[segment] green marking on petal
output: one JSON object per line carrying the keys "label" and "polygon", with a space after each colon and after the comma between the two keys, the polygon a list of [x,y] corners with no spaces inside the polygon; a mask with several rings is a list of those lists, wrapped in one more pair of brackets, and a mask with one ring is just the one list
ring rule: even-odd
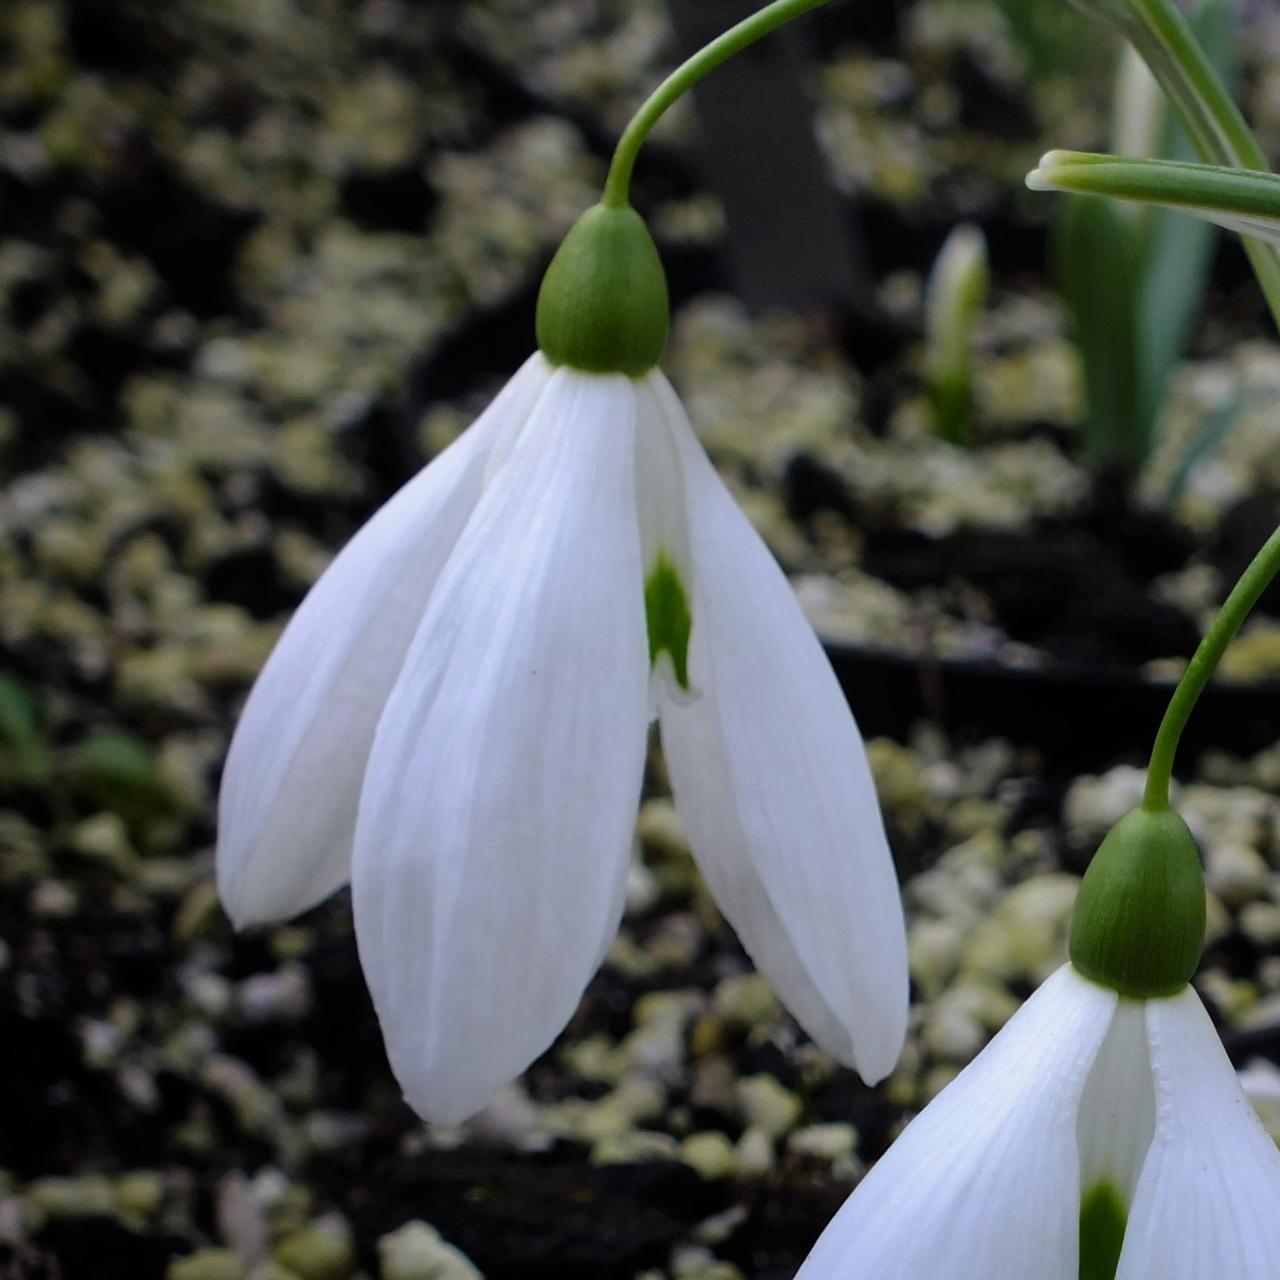
{"label": "green marking on petal", "polygon": [[1079,1280],[1114,1280],[1120,1259],[1127,1218],[1125,1203],[1118,1190],[1110,1182],[1102,1181],[1094,1186],[1083,1199],[1080,1215],[1080,1257]]}
{"label": "green marking on petal", "polygon": [[688,598],[677,568],[665,553],[659,553],[654,568],[645,583],[644,595],[651,666],[655,665],[663,652],[669,654],[677,683],[683,690],[688,690],[688,647],[692,626],[692,615]]}

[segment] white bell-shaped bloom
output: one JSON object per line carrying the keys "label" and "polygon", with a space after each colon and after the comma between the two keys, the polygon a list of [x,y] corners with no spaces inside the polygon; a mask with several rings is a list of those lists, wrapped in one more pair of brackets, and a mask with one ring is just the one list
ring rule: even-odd
{"label": "white bell-shaped bloom", "polygon": [[1116,1280],[1273,1280],[1280,1275],[1280,1155],[1249,1103],[1204,1007],[1190,987],[1171,998],[1132,1002],[1086,980],[1067,964],[1048,979],[977,1058],[919,1115],[862,1181],[815,1246],[796,1280],[1080,1280],[1082,1205],[1103,1204],[1104,1230],[1120,1253],[1087,1275],[1115,1274]]}
{"label": "white bell-shaped bloom", "polygon": [[453,1122],[473,1112],[547,1047],[568,1019],[620,923],[649,723],[658,715],[678,807],[712,891],[748,950],[815,1040],[870,1081],[889,1073],[905,1034],[907,987],[904,930],[895,877],[864,749],[833,673],[784,576],[712,468],[665,377],[584,374],[533,355],[478,422],[394,497],[343,550],[302,603],[253,689],[231,747],[219,801],[218,879],[225,906],[238,926],[300,913],[351,879],[359,950],[397,1076],[413,1106],[429,1118]]}

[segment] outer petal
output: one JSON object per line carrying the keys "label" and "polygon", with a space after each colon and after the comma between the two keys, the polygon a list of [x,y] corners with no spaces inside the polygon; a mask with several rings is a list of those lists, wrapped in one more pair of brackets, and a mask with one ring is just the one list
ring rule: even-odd
{"label": "outer petal", "polygon": [[904,924],[894,869],[862,740],[825,655],[780,569],[711,466],[666,380],[655,374],[649,380],[679,451],[687,493],[689,534],[696,581],[690,659],[693,700],[662,700],[661,726],[676,802],[706,880],[749,953],[811,1035],[831,1053],[873,1082],[889,1073],[901,1050],[906,1028],[908,989]]}
{"label": "outer petal", "polygon": [[1280,1154],[1246,1098],[1219,1038],[1198,996],[1189,988],[1174,999],[1148,1002],[1146,1015],[1157,1102],[1155,1135],[1145,1162],[1129,1219],[1116,1280],[1218,1280],[1273,1280],[1280,1275]]}
{"label": "outer petal", "polygon": [[1089,983],[1065,965],[1049,978],[983,1052],[913,1122],[857,1188],[815,1246],[796,1280],[1053,1280],[1077,1280],[1080,1193],[1075,1116],[1084,1084],[1117,1005],[1117,996]]}
{"label": "outer petal", "polygon": [[634,481],[635,387],[627,378],[591,376],[560,369],[484,495],[437,586],[379,727],[360,804],[353,882],[356,927],[362,962],[386,1036],[391,1063],[412,1105],[430,1119],[449,1123],[471,1114],[546,1047],[569,1017],[620,916],[643,766],[647,724],[647,661]]}
{"label": "outer petal", "polygon": [[284,632],[252,690],[230,747],[219,798],[217,873],[221,899],[237,926],[295,915],[320,901],[348,881],[359,789],[378,720],[436,580],[480,494],[488,455],[495,438],[527,418],[551,374],[543,358],[536,356],[526,363],[475,424],[384,505],[347,545],[311,589]]}

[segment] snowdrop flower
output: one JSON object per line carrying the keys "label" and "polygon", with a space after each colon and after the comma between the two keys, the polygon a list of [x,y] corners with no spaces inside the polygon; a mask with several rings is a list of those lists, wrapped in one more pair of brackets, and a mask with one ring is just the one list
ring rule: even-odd
{"label": "snowdrop flower", "polygon": [[1072,932],[1072,961],[1051,976],[986,1048],[915,1120],[861,1183],[819,1241],[797,1280],[1165,1280],[1273,1280],[1280,1275],[1280,1154],[1250,1106],[1205,1009],[1187,983],[1204,937],[1204,895],[1194,843],[1176,812],[1130,813],[1106,838],[1083,884]]}
{"label": "snowdrop flower", "polygon": [[679,811],[708,884],[748,951],[810,1034],[833,1056],[875,1081],[890,1071],[905,1035],[907,984],[903,922],[894,873],[863,745],[826,658],[780,570],[707,459],[672,388],[655,366],[667,333],[666,285],[651,237],[632,209],[600,206],[584,215],[561,248],[542,287],[535,353],[477,422],[372,517],[309,592],[254,686],[230,749],[220,798],[217,872],[222,899],[237,926],[284,918],[311,907],[351,880],[358,947],[395,1072],[412,1106],[429,1119],[453,1123],[474,1112],[552,1043],[610,945],[621,915],[650,722],[657,717]]}
{"label": "snowdrop flower", "polygon": [[798,1280],[865,1277],[887,1280],[992,1280],[999,1277],[1057,1280],[1114,1276],[1121,1280],[1271,1280],[1280,1275],[1280,1154],[1250,1107],[1208,1015],[1190,987],[1177,996],[1138,1003],[1086,980],[1069,963],[1050,977],[974,1062],[930,1104],[861,1183],[812,1252]]}

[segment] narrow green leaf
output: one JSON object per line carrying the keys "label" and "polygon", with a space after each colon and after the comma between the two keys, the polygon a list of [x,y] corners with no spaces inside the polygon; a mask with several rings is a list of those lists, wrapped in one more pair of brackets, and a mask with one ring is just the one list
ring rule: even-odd
{"label": "narrow green leaf", "polygon": [[[1217,232],[1209,225],[1163,208],[1151,208],[1144,224],[1135,319],[1137,324],[1136,349],[1139,379],[1138,402],[1144,418],[1150,423],[1149,436],[1154,434],[1174,370],[1183,355],[1194,328],[1209,275]],[[1229,87],[1236,81],[1234,50],[1235,23],[1231,8],[1221,0],[1206,0],[1191,16],[1192,27],[1211,63]],[[1175,160],[1192,160],[1196,147],[1182,126],[1175,118],[1167,118],[1157,152]]]}
{"label": "narrow green leaf", "polygon": [[1057,151],[1047,153],[1026,181],[1032,189],[1062,191],[1160,205],[1210,221],[1244,234],[1280,242],[1280,176],[1269,173],[1174,161],[1115,157],[1103,154]]}
{"label": "narrow green leaf", "polygon": [[1107,201],[1083,198],[1070,201],[1057,228],[1055,259],[1060,288],[1071,317],[1083,365],[1086,391],[1085,451],[1096,465],[1134,468],[1144,459],[1149,445],[1150,421],[1138,399],[1139,378],[1135,312],[1138,251],[1135,228]]}
{"label": "narrow green leaf", "polygon": [[1039,80],[1055,75],[1086,74],[1100,53],[1103,43],[1096,33],[1096,29],[1081,16],[1063,5],[1047,4],[1040,0],[997,0],[1010,33],[1025,57],[1033,76]]}
{"label": "narrow green leaf", "polygon": [[52,773],[53,763],[52,749],[45,736],[36,700],[23,683],[13,676],[0,674],[0,740],[6,744],[11,754],[14,778],[24,785],[37,787],[48,781]]}
{"label": "narrow green leaf", "polygon": [[[1198,34],[1175,0],[1074,0],[1078,7],[1110,24],[1126,36],[1150,67],[1186,128],[1202,161],[1260,171],[1267,167],[1267,159],[1203,43],[1203,33]],[[1280,252],[1263,233],[1244,226],[1231,226],[1246,236],[1244,248],[1276,322],[1280,325]]]}

